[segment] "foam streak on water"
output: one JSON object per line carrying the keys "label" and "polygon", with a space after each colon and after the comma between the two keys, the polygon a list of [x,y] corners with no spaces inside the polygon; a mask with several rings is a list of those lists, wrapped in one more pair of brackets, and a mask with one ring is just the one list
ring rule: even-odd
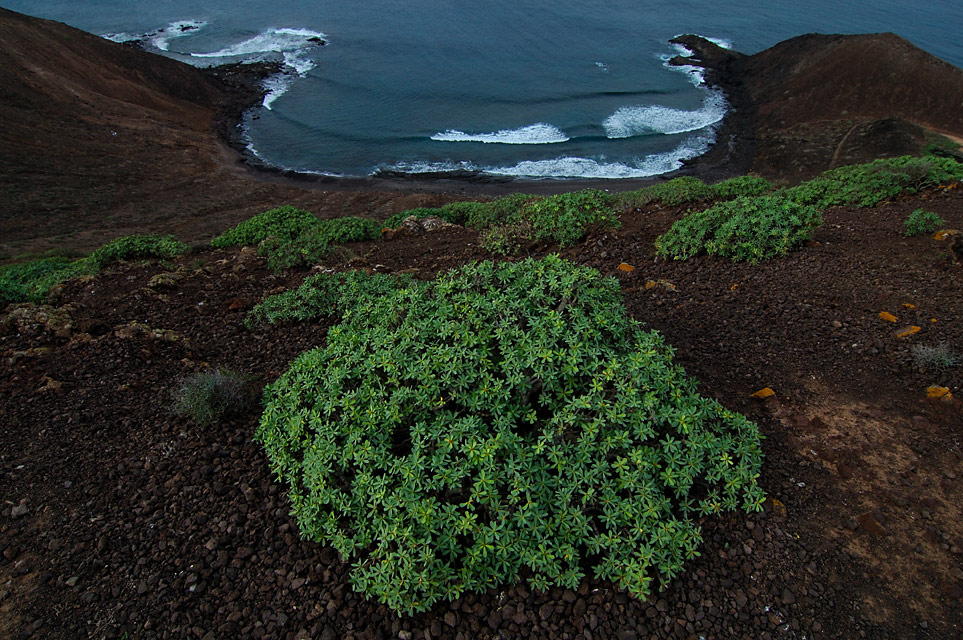
{"label": "foam streak on water", "polygon": [[475,134],[466,133],[462,131],[450,129],[446,131],[437,133],[431,136],[431,140],[449,142],[469,142],[515,144],[547,144],[567,142],[569,138],[559,129],[552,125],[544,123],[538,123],[516,129],[502,130],[493,133]]}
{"label": "foam streak on water", "polygon": [[724,98],[719,92],[711,91],[706,97],[702,108],[698,110],[682,110],[656,105],[632,106],[621,107],[602,123],[608,138],[616,139],[648,134],[676,134],[700,130],[719,122],[724,118],[726,111],[726,103]]}

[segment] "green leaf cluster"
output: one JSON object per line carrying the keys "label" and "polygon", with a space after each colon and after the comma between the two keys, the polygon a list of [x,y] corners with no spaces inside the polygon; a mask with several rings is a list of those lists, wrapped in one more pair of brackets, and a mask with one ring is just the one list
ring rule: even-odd
{"label": "green leaf cluster", "polygon": [[523,242],[549,241],[562,247],[569,246],[579,241],[590,227],[612,228],[619,226],[619,220],[613,209],[614,199],[605,192],[593,189],[585,189],[543,198],[533,198],[523,195],[492,204],[489,211],[484,213],[478,212],[470,223],[480,230],[480,241],[488,251],[497,254],[515,253]]}
{"label": "green leaf cluster", "polygon": [[290,240],[301,234],[304,230],[317,224],[319,220],[315,215],[307,211],[291,206],[285,205],[256,215],[240,223],[235,227],[212,240],[211,246],[215,248],[223,248],[235,246],[256,246],[269,237],[275,237],[285,240]]}
{"label": "green leaf cluster", "polygon": [[869,163],[842,167],[829,171],[814,179],[784,191],[785,195],[798,203],[813,205],[821,209],[837,206],[873,207],[884,201],[905,194],[914,194],[927,187],[933,187],[963,180],[963,164],[949,158],[930,157],[922,158],[904,156],[899,158],[880,159]]}
{"label": "green leaf cluster", "polygon": [[341,273],[323,273],[308,277],[298,288],[267,297],[250,311],[245,320],[246,327],[253,328],[259,325],[309,321],[320,318],[339,316],[353,306],[386,297],[398,290],[417,285],[410,275],[369,274],[363,271],[349,271]]}
{"label": "green leaf cluster", "polygon": [[761,463],[760,432],[753,422],[696,393],[696,383],[672,362],[673,350],[657,332],[645,331],[626,314],[616,280],[552,256],[513,264],[474,263],[420,286],[404,288],[347,309],[342,323],[330,330],[327,345],[304,353],[265,393],[266,406],[256,435],[279,479],[289,486],[292,509],[304,537],[332,545],[351,563],[353,588],[378,599],[401,614],[425,610],[434,603],[526,578],[535,589],[578,587],[586,569],[641,598],[680,572],[686,559],[699,555],[701,517],[729,509],[759,510],[764,497],[757,483]]}
{"label": "green leaf cluster", "polygon": [[678,206],[689,203],[697,203],[730,199],[741,196],[753,196],[765,194],[772,190],[772,184],[762,177],[746,175],[722,181],[708,186],[698,178],[685,176],[645,187],[638,190],[620,193],[617,197],[623,207],[641,207],[656,202],[669,206]]}
{"label": "green leaf cluster", "polygon": [[171,259],[188,251],[187,245],[177,240],[171,235],[164,236],[148,235],[132,235],[113,240],[89,255],[86,259],[99,269],[117,261],[150,258]]}
{"label": "green leaf cluster", "polygon": [[219,369],[215,371],[199,372],[183,380],[178,389],[173,392],[173,411],[178,415],[186,417],[199,426],[206,427],[232,416],[242,413],[251,402],[247,390],[252,378],[244,374],[230,369]]}
{"label": "green leaf cluster", "polygon": [[51,257],[0,267],[0,305],[18,302],[41,302],[46,298],[52,287],[69,279],[94,274],[110,264],[123,260],[150,258],[170,259],[185,252],[189,247],[170,236],[132,235],[113,240],[85,257],[74,260],[62,257]]}
{"label": "green leaf cluster", "polygon": [[295,236],[289,238],[270,235],[258,244],[258,252],[267,257],[269,266],[277,271],[295,267],[304,267],[314,265],[336,245],[352,242],[370,240],[380,237],[381,225],[375,220],[351,216],[321,220],[303,229]]}
{"label": "green leaf cluster", "polygon": [[257,245],[259,254],[267,257],[270,268],[278,271],[289,268],[313,265],[335,245],[378,238],[382,227],[377,221],[353,216],[321,220],[310,212],[286,205],[258,214],[212,240],[211,246],[217,248]]}
{"label": "green leaf cluster", "polygon": [[907,218],[904,222],[904,230],[906,236],[914,236],[931,234],[946,222],[936,213],[919,209],[915,209]]}
{"label": "green leaf cluster", "polygon": [[684,260],[702,253],[728,257],[736,261],[748,261],[753,263],[779,255],[783,255],[810,238],[813,230],[823,223],[819,209],[810,205],[802,205],[782,195],[739,197],[733,200],[721,202],[703,211],[690,213],[657,238],[655,243],[657,255],[669,259]]}

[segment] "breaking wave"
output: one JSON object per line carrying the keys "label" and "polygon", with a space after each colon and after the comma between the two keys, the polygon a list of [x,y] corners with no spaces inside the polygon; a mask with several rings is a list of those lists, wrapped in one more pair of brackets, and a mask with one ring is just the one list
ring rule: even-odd
{"label": "breaking wave", "polygon": [[548,144],[566,142],[570,139],[559,129],[553,125],[542,123],[538,123],[516,129],[502,130],[493,133],[475,134],[466,133],[462,131],[452,129],[432,135],[430,140],[450,142],[472,142],[510,144]]}

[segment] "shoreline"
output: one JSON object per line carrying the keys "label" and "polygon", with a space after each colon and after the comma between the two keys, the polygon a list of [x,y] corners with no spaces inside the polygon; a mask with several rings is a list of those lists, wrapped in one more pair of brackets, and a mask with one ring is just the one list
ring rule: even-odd
{"label": "shoreline", "polygon": [[286,169],[268,164],[250,152],[243,123],[245,115],[260,106],[267,92],[262,80],[282,71],[277,62],[245,64],[239,63],[199,69],[224,85],[229,98],[220,104],[213,125],[216,135],[235,158],[232,168],[241,176],[258,181],[288,185],[308,190],[445,194],[474,197],[499,196],[515,193],[551,195],[589,188],[615,192],[629,191],[683,176],[692,176],[712,182],[744,174],[748,169],[752,155],[746,134],[751,128],[751,104],[730,76],[705,62],[700,46],[707,44],[735,57],[742,55],[724,50],[701,37],[685,35],[669,40],[684,44],[694,52],[691,58],[679,56],[671,63],[700,66],[706,69],[706,83],[722,92],[729,106],[723,119],[716,129],[716,140],[704,154],[684,161],[681,168],[661,174],[639,178],[522,178],[461,171],[413,174],[394,173],[378,175],[337,177]]}

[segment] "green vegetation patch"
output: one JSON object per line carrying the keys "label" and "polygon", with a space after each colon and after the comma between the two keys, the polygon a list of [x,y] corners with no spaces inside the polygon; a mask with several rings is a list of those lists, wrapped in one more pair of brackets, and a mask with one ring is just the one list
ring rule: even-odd
{"label": "green vegetation patch", "polygon": [[488,211],[477,211],[469,221],[470,225],[479,228],[482,245],[489,251],[496,254],[508,254],[516,252],[523,242],[549,241],[563,247],[572,245],[579,241],[590,227],[611,228],[619,226],[619,221],[613,209],[614,200],[608,193],[593,189],[585,189],[579,191],[542,198],[536,198],[519,194],[490,204]]}
{"label": "green vegetation patch", "polygon": [[304,537],[333,545],[352,566],[352,586],[403,614],[424,610],[435,602],[526,578],[535,589],[577,588],[586,569],[641,598],[680,572],[686,559],[699,555],[701,517],[730,509],[760,510],[764,496],[757,483],[761,463],[760,434],[755,424],[696,393],[696,383],[672,362],[673,351],[656,332],[645,331],[625,313],[616,280],[554,257],[511,264],[474,263],[418,287],[407,287],[346,311],[343,322],[330,330],[326,346],[304,353],[265,394],[266,406],[255,438],[265,447],[273,472],[290,487],[290,502]]}
{"label": "green vegetation patch", "polygon": [[880,159],[870,163],[847,166],[829,171],[814,179],[784,191],[787,196],[798,203],[813,205],[821,209],[833,206],[844,206],[873,207],[884,201],[905,194],[914,194],[925,188],[943,185],[963,180],[963,165],[950,158],[904,156],[896,158]]}
{"label": "green vegetation patch", "polygon": [[260,254],[267,257],[270,268],[278,271],[288,268],[314,265],[335,245],[378,238],[382,227],[377,221],[353,216],[321,220],[310,212],[290,206],[282,206],[254,216],[214,239],[211,244],[215,248],[256,245]]}
{"label": "green vegetation patch", "polygon": [[690,213],[672,225],[670,230],[656,239],[656,253],[664,258],[682,260],[704,253],[728,257],[736,261],[756,262],[779,255],[783,255],[810,238],[812,231],[822,223],[821,214],[815,206],[799,204],[783,195],[752,197],[739,197],[734,200],[719,203],[703,211]]}
{"label": "green vegetation patch", "polygon": [[251,381],[250,376],[228,369],[197,373],[183,380],[179,387],[173,394],[173,411],[178,415],[186,417],[199,426],[206,427],[243,412],[250,405],[250,397],[247,389]]}
{"label": "green vegetation patch", "polygon": [[244,322],[250,328],[260,325],[290,322],[301,322],[341,315],[348,309],[361,304],[370,304],[403,288],[416,286],[416,282],[407,274],[398,275],[372,274],[362,271],[350,271],[342,273],[324,273],[308,277],[298,288],[268,297],[251,310]]}
{"label": "green vegetation patch", "polygon": [[772,190],[773,186],[768,180],[757,176],[742,176],[707,185],[697,178],[689,176],[684,176],[636,190],[622,193],[617,196],[618,201],[625,207],[643,207],[652,203],[659,202],[667,206],[677,206],[719,200],[724,200],[742,196],[753,196],[762,195]]}
{"label": "green vegetation patch", "polygon": [[939,215],[934,212],[916,208],[907,218],[904,222],[904,231],[907,236],[914,236],[931,234],[946,222]]}
{"label": "green vegetation patch", "polygon": [[123,260],[150,258],[170,259],[185,252],[189,247],[170,236],[134,235],[115,239],[84,258],[75,260],[59,257],[45,258],[28,262],[0,267],[0,306],[15,302],[41,302],[46,298],[53,286],[72,278],[95,274],[101,269],[113,263]]}

